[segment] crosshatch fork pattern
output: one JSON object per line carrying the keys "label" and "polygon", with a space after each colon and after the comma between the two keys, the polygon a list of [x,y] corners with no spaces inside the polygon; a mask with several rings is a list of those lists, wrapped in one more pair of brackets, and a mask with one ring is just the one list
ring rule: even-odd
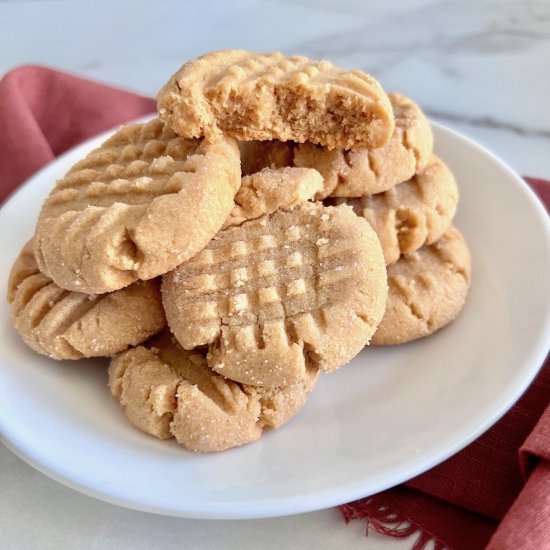
{"label": "crosshatch fork pattern", "polygon": [[272,387],[295,383],[303,379],[310,367],[328,372],[338,369],[352,358],[368,343],[383,315],[387,290],[387,280],[381,247],[372,228],[347,206],[326,207],[319,203],[305,203],[289,211],[283,210],[220,232],[204,250],[163,278],[162,293],[168,323],[173,333],[184,348],[189,349],[202,345],[209,345],[207,360],[211,368],[229,378],[247,384]]}
{"label": "crosshatch fork pattern", "polygon": [[180,138],[159,120],[155,119],[149,123],[132,125],[122,129],[100,147],[91,152],[86,158],[75,164],[66,176],[58,181],[47,202],[47,206],[65,210],[80,210],[90,206],[107,206],[116,201],[134,205],[148,203],[158,196],[181,191],[182,180],[173,176],[179,173],[192,173],[196,171],[196,164],[199,158],[193,158],[202,142],[198,140],[188,140]]}
{"label": "crosshatch fork pattern", "polygon": [[337,84],[375,100],[380,94],[379,87],[374,85],[373,78],[357,70],[347,71],[334,66],[331,62],[325,60],[313,61],[305,57],[296,55],[288,58],[277,52],[269,55],[243,56],[242,60],[234,62],[225,73],[221,73],[210,86],[231,86],[236,87],[243,82],[254,82],[260,79],[277,83],[289,82],[302,85],[313,84],[324,84],[332,79]]}
{"label": "crosshatch fork pattern", "polygon": [[320,310],[342,299],[347,292],[348,282],[353,276],[353,250],[344,243],[342,233],[336,228],[323,229],[315,226],[317,221],[312,219],[310,223],[303,226],[289,224],[266,232],[266,228],[260,224],[251,225],[246,242],[238,230],[226,232],[222,238],[215,240],[194,258],[185,264],[185,269],[177,275],[184,303],[205,321],[222,318],[224,324],[242,326],[263,322],[274,321]]}
{"label": "crosshatch fork pattern", "polygon": [[238,147],[233,139],[222,137],[214,142],[181,139],[157,119],[146,123],[123,127],[60,180],[42,207],[36,230],[35,253],[41,270],[65,289],[96,294],[118,290],[139,279],[148,280],[171,270],[203,248],[220,228],[233,207],[233,200],[241,181]]}

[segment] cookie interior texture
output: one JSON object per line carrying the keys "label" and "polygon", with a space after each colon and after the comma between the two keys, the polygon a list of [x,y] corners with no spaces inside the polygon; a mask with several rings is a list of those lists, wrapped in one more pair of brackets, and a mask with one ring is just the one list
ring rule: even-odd
{"label": "cookie interior texture", "polygon": [[33,252],[33,244],[30,240],[22,250],[12,268],[8,284],[8,300],[12,306],[12,322],[24,341],[37,352],[55,359],[77,359],[111,355],[143,342],[161,330],[166,324],[161,300],[159,279],[138,282],[118,291],[101,295],[89,295],[62,289],[39,270]]}
{"label": "cookie interior texture", "polygon": [[267,389],[239,384],[227,379],[208,368],[204,355],[198,350],[185,351],[169,333],[167,330],[146,345],[124,352],[113,359],[109,368],[109,382],[112,393],[119,402],[131,422],[139,429],[161,439],[174,438],[188,450],[200,452],[220,451],[255,441],[265,430],[277,428],[291,419],[304,405],[318,378],[318,372],[310,371],[302,382],[291,386]]}
{"label": "cookie interior texture", "polygon": [[378,147],[386,144],[390,139],[394,126],[393,112],[388,98],[378,82],[370,76],[358,70],[349,71],[336,67],[327,61],[314,62],[303,56],[285,56],[280,53],[258,54],[240,50],[225,50],[211,53],[186,63],[161,90],[157,97],[159,116],[183,137],[229,135],[241,140],[273,140],[303,142],[308,141],[329,147],[354,148]]}
{"label": "cookie interior texture", "polygon": [[372,344],[377,345],[398,344],[418,339],[429,335],[448,324],[458,316],[465,302],[471,279],[471,257],[464,238],[456,228],[451,227],[437,242],[411,254],[403,256],[399,261],[388,267],[388,277],[389,291],[385,315],[372,340]]}
{"label": "cookie interior texture", "polygon": [[164,277],[162,286],[163,300],[169,327],[185,349],[209,344],[208,365],[227,377],[244,383],[267,387],[298,382],[307,374],[309,367],[331,372],[352,359],[369,341],[384,313],[387,285],[385,265],[379,242],[372,228],[348,207],[326,207],[319,203],[305,203],[289,211],[279,210],[273,214],[221,231],[202,252]]}
{"label": "cookie interior texture", "polygon": [[240,186],[240,156],[235,140],[223,136],[212,142],[181,139],[156,118],[148,123],[125,126],[74,166],[56,185],[46,200],[40,213],[35,236],[35,254],[41,270],[63,288],[80,292],[103,293],[120,289],[140,279],[147,280],[169,271],[202,249],[220,228],[232,209],[234,197]]}

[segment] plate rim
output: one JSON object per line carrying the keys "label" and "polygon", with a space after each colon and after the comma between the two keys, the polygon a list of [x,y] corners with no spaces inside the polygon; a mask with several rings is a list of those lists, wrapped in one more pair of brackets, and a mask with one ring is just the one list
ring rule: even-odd
{"label": "plate rim", "polygon": [[[6,423],[0,414],[0,441],[13,453],[34,468],[55,481],[84,494],[112,504],[140,511],[176,517],[203,519],[257,519],[304,513],[339,505],[387,489],[414,477],[436,466],[461,450],[485,432],[507,413],[528,388],[544,363],[550,344],[550,310],[546,310],[545,322],[539,331],[538,345],[528,351],[530,369],[518,387],[511,389],[503,403],[466,435],[444,449],[414,463],[379,482],[376,490],[365,491],[365,481],[358,480],[352,485],[348,482],[334,494],[334,488],[323,489],[313,496],[303,495],[291,499],[269,498],[264,501],[257,499],[247,508],[231,509],[232,504],[226,503],[216,509],[211,506],[179,509],[139,503],[132,499],[126,499],[109,493],[108,488],[97,490],[76,479],[66,476],[63,472],[47,466],[22,441],[17,439],[17,434],[10,433]],[[430,121],[433,128],[478,149],[494,163],[507,172],[523,192],[544,232],[541,236],[550,246],[550,219],[542,203],[533,190],[505,161],[474,140],[446,126]],[[19,194],[36,179],[41,179],[44,173],[80,149],[88,149],[96,142],[103,141],[116,130],[118,126],[88,139],[64,152],[31,176],[10,195],[0,209],[0,217],[8,205],[17,200]],[[259,502],[269,502],[269,510],[263,512]],[[148,115],[129,122],[134,123],[153,118]]]}

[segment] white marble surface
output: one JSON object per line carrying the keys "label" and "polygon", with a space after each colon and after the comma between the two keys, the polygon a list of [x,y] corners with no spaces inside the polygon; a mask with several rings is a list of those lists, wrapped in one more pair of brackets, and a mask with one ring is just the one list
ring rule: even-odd
{"label": "white marble surface", "polygon": [[550,2],[493,0],[384,2],[356,0],[326,0],[270,1],[250,0],[224,1],[148,2],[136,0],[94,1],[40,0],[32,1],[0,2],[0,74],[21,63],[34,62],[48,64],[150,94],[186,59],[212,49],[238,47],[260,50],[279,49],[288,53],[302,53],[315,57],[326,57],[345,66],[365,69],[378,77],[386,89],[403,92],[418,101],[434,119],[449,125],[481,142],[504,158],[521,173],[542,177],[550,175],[550,110],[547,105],[550,94]]}
{"label": "white marble surface", "polygon": [[[30,0],[24,1],[0,1],[0,75],[22,63],[43,63],[151,95],[184,60],[213,49],[238,47],[265,51],[274,50],[328,58],[344,66],[361,68],[375,75],[386,89],[408,94],[420,104],[432,118],[478,140],[523,174],[550,178],[550,1],[432,1],[387,2],[352,0],[288,0],[187,1],[183,2]],[[335,509],[288,518],[241,522],[204,522],[161,517],[118,508],[75,493],[42,476],[1,446],[0,451],[0,547],[4,549],[91,548],[341,548],[409,548],[412,540],[396,541],[374,535],[364,538],[364,526],[357,521],[346,527]]]}

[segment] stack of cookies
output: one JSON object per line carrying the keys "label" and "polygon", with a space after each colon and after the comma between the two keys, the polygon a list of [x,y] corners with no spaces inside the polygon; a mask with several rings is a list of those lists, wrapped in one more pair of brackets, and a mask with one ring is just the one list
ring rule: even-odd
{"label": "stack of cookies", "polygon": [[328,63],[277,54],[261,55],[237,50],[212,53],[185,64],[158,93],[158,119],[124,127],[78,163],[56,184],[41,209],[35,233],[12,267],[8,292],[15,327],[30,348],[55,359],[111,356],[108,385],[131,422],[138,428],[161,439],[174,438],[190,451],[219,451],[254,441],[266,430],[280,427],[301,409],[321,373],[341,368],[369,343],[394,344],[426,336],[451,321],[461,310],[469,285],[470,257],[462,236],[451,224],[459,196],[450,170],[432,152],[433,140],[429,123],[415,104],[398,94],[386,95],[376,80],[360,71],[346,71]]}

